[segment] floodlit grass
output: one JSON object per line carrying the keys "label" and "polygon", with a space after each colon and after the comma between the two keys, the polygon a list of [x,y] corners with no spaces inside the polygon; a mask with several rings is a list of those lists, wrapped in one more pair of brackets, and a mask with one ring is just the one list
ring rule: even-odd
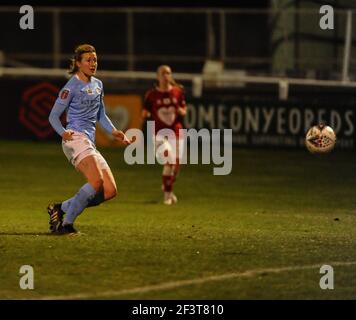
{"label": "floodlit grass", "polygon": [[[0,158],[0,299],[34,299],[59,296],[68,298],[79,293],[81,298],[132,299],[356,299],[356,266],[334,266],[335,290],[321,290],[319,286],[320,277],[319,268],[278,272],[265,272],[249,276],[231,278],[133,293],[120,291],[179,281],[195,279],[259,269],[316,265],[337,261],[356,261],[356,155],[336,150],[328,156],[312,156],[305,151],[271,150],[233,150],[233,172],[227,176],[212,176],[213,165],[187,165],[183,167],[175,188],[180,203],[171,207],[162,205],[160,165],[145,165],[127,166],[123,160],[123,149],[101,149],[109,163],[117,180],[119,196],[107,203],[85,210],[76,222],[76,226],[82,233],[81,237],[53,236],[48,233],[48,216],[46,209],[48,202],[70,198],[85,181],[67,162],[58,144],[1,141]],[[19,286],[21,265],[33,265],[35,275],[35,290],[21,290]]]}

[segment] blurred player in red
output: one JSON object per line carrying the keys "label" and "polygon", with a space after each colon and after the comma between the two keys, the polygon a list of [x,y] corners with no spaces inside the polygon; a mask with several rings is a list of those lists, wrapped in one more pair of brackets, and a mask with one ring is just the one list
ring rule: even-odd
{"label": "blurred player in red", "polygon": [[[173,204],[177,202],[177,198],[173,191],[173,186],[180,168],[180,158],[182,155],[184,142],[183,138],[179,133],[179,129],[183,129],[182,119],[186,114],[186,105],[183,88],[182,86],[176,83],[172,76],[172,72],[170,67],[166,65],[160,65],[157,70],[157,76],[158,84],[153,88],[146,92],[144,101],[143,118],[155,121],[155,137],[156,156],[158,156],[157,151],[163,144],[167,146],[165,152],[170,153],[168,159],[163,166],[162,179],[162,189],[164,193],[164,204],[169,205]],[[170,129],[174,131],[176,140],[173,144],[163,136],[157,133],[162,129]]]}

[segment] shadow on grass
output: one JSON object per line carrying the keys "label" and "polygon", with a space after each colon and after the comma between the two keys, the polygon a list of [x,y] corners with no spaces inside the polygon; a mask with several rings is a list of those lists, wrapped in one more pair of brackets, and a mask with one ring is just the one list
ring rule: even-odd
{"label": "shadow on grass", "polygon": [[49,232],[0,232],[0,236],[53,236],[53,234]]}
{"label": "shadow on grass", "polygon": [[122,200],[119,202],[129,204],[138,204],[136,205],[145,204],[143,205],[152,204],[159,204],[162,202],[158,200],[145,200],[141,201],[137,200],[131,201],[126,201]]}

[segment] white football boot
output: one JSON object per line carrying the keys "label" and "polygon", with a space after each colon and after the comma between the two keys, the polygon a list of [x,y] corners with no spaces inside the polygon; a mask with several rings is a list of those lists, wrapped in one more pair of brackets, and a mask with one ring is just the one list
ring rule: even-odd
{"label": "white football boot", "polygon": [[175,204],[179,201],[178,200],[175,194],[172,192],[171,195],[172,203]]}
{"label": "white football boot", "polygon": [[166,205],[172,205],[173,203],[171,195],[171,192],[164,192],[164,199],[163,203]]}

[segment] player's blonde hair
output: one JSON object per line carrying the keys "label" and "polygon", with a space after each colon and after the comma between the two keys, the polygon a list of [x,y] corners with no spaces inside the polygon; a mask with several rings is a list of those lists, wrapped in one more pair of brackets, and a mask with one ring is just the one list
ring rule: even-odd
{"label": "player's blonde hair", "polygon": [[80,45],[79,45],[75,48],[74,55],[71,60],[70,69],[69,67],[68,73],[72,75],[76,73],[78,71],[78,67],[76,63],[78,61],[80,62],[84,53],[96,53],[95,47],[89,44],[82,44]]}
{"label": "player's blonde hair", "polygon": [[[179,83],[177,83],[173,77],[172,75],[171,78],[171,79],[169,83],[173,86],[174,86],[178,87],[182,89],[185,87]],[[157,69],[157,74],[159,74],[161,70],[165,68],[169,68],[171,71],[171,67],[168,65],[160,65]]]}

